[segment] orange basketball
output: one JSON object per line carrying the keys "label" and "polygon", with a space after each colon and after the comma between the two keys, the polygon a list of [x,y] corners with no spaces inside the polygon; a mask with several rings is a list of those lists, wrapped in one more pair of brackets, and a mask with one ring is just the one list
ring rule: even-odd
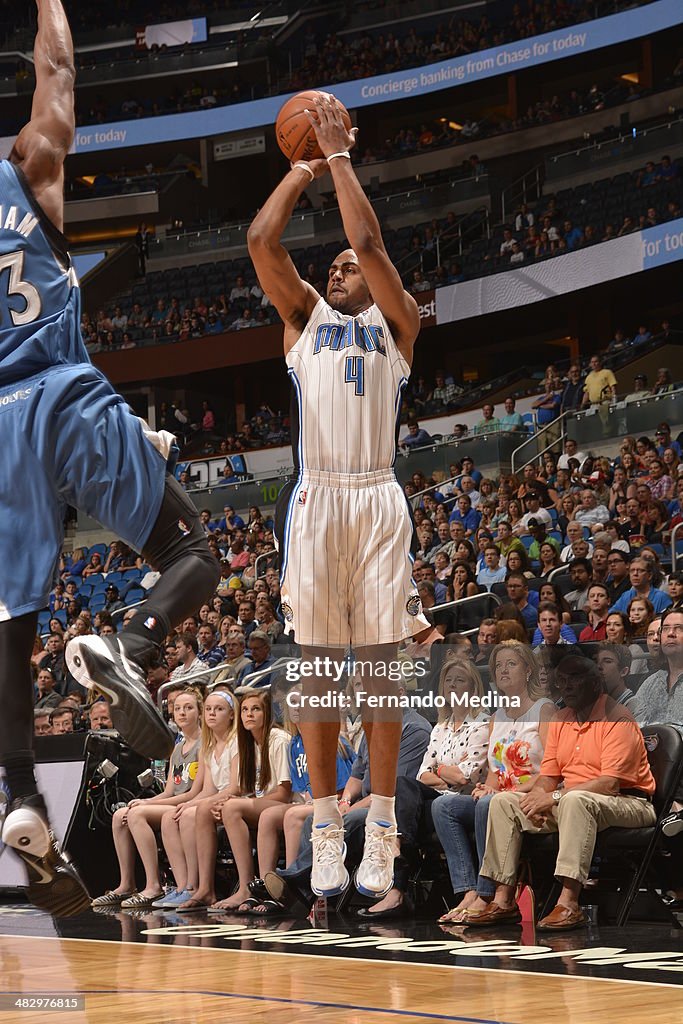
{"label": "orange basketball", "polygon": [[[315,133],[304,111],[307,109],[313,112],[315,103],[320,95],[318,91],[304,91],[293,97],[284,104],[278,115],[276,123],[276,138],[281,151],[290,162],[305,161],[322,158],[323,154],[319,147]],[[351,119],[345,107],[340,104],[344,122],[348,130],[351,128]]]}

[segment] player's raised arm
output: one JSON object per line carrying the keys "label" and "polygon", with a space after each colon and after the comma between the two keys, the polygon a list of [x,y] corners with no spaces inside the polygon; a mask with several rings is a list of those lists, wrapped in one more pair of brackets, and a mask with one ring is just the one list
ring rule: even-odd
{"label": "player's raised arm", "polygon": [[296,203],[308,184],[328,170],[325,160],[314,160],[307,164],[294,165],[263,206],[250,226],[247,237],[249,253],[263,289],[286,324],[285,348],[288,344],[287,327],[299,333],[303,328],[320,297],[313,287],[302,280],[287,251],[281,243],[282,235],[291,218]]}
{"label": "player's raised arm", "polygon": [[30,121],[19,134],[10,157],[12,161],[20,166],[35,196],[48,216],[60,231],[63,227],[63,207],[64,161],[72,143],[75,127],[74,102],[75,65],[72,39],[67,19],[61,0],[36,0],[38,9],[38,29],[34,49],[36,81]]}
{"label": "player's raised arm", "polygon": [[350,159],[335,154],[349,153],[355,144],[355,130],[348,131],[341,116],[340,108],[335,97],[320,93],[320,100],[309,114],[309,119],[315,130],[319,145],[326,158],[335,156],[329,162],[347,239],[356,254],[373,299],[389,323],[401,354],[411,363],[414,343],[420,328],[419,310],[414,298],[405,291],[399,274],[387,254],[376,215],[357,178]]}

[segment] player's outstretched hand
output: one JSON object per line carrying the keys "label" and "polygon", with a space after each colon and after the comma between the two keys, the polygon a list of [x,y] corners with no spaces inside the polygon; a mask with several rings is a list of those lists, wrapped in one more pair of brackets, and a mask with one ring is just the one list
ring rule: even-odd
{"label": "player's outstretched hand", "polygon": [[325,157],[345,151],[349,151],[356,145],[357,128],[347,129],[342,118],[341,109],[335,97],[326,93],[318,93],[320,99],[316,102],[313,110],[306,110],[305,113],[314,129],[320,147]]}

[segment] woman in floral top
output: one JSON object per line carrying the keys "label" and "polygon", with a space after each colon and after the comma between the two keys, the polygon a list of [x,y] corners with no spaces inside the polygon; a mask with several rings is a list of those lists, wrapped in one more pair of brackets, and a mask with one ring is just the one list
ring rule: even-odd
{"label": "woman in floral top", "polygon": [[[498,692],[510,698],[518,698],[519,707],[500,708],[490,720],[488,742],[488,774],[484,782],[477,784],[470,795],[458,794],[448,795],[434,806],[432,813],[435,829],[444,848],[454,892],[462,895],[460,902],[439,920],[443,923],[465,923],[468,912],[483,909],[493,897],[496,884],[479,876],[478,869],[484,854],[489,805],[492,795],[500,791],[513,789],[525,791],[531,788],[540,769],[549,722],[555,710],[552,702],[545,697],[539,682],[536,660],[527,646],[513,640],[498,644],[492,652],[489,667]],[[470,841],[472,830],[475,834],[477,860]]]}
{"label": "woman in floral top", "polygon": [[393,886],[381,901],[357,913],[364,918],[398,916],[405,911],[403,903],[411,871],[417,860],[421,840],[433,834],[434,826],[432,818],[433,809],[446,798],[441,795],[468,792],[484,777],[487,757],[489,720],[484,713],[457,703],[455,699],[483,696],[483,685],[477,669],[461,655],[448,654],[440,674],[438,692],[445,700],[445,706],[439,710],[439,719],[432,731],[426,753],[416,778],[397,777],[396,804],[397,830],[400,836],[401,854],[395,861]]}

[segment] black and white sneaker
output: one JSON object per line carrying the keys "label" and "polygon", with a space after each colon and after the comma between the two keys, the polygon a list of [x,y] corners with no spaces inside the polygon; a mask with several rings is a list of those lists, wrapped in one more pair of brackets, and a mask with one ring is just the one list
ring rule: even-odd
{"label": "black and white sneaker", "polygon": [[668,837],[674,837],[683,831],[683,811],[678,811],[670,814],[663,818],[661,824],[662,832]]}
{"label": "black and white sneaker", "polygon": [[2,842],[19,856],[26,866],[28,877],[28,898],[33,905],[58,917],[70,917],[84,912],[90,908],[90,897],[84,884],[68,855],[62,852],[49,824],[43,799],[37,795],[17,799],[12,802],[2,828]]}
{"label": "black and white sneaker", "polygon": [[152,760],[165,760],[169,758],[174,746],[175,738],[155,706],[146,687],[146,670],[155,648],[141,637],[132,634],[104,638],[94,635],[74,637],[66,646],[65,656],[68,669],[80,685],[89,688],[96,687],[107,695],[110,701],[110,711],[113,724],[130,746],[140,754]]}

